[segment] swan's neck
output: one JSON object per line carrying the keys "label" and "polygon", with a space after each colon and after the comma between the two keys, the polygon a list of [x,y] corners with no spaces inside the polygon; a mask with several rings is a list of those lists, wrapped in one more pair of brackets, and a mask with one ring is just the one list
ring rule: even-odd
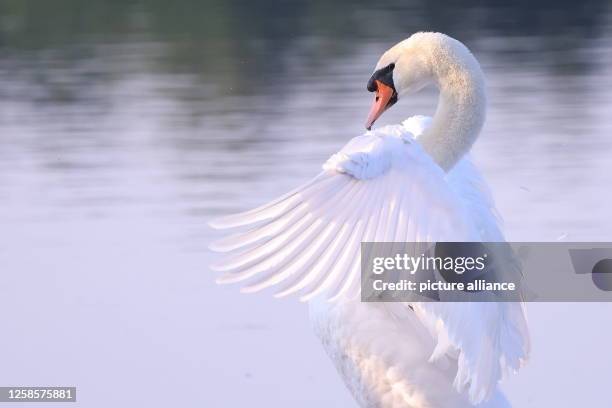
{"label": "swan's neck", "polygon": [[440,92],[438,105],[431,125],[418,140],[430,155],[445,171],[449,171],[470,149],[479,134],[485,119],[486,107],[486,97],[484,79],[478,63],[472,55],[468,54],[459,56],[450,63],[442,64],[436,63],[433,69],[433,78]]}

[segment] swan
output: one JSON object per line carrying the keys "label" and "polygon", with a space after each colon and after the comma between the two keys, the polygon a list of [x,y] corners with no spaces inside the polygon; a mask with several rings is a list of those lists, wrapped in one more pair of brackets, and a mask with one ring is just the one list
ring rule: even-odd
{"label": "swan", "polygon": [[[277,298],[297,293],[308,303],[313,328],[359,406],[368,408],[503,407],[511,406],[497,385],[505,372],[516,372],[527,359],[529,352],[529,334],[523,304],[486,302],[476,303],[364,303],[359,298],[360,245],[362,241],[430,242],[437,241],[504,241],[490,190],[467,154],[485,122],[486,96],[484,77],[478,62],[464,44],[442,33],[420,32],[393,46],[381,56],[366,87],[376,95],[366,123],[367,132],[353,139],[324,163],[322,172],[306,184],[259,208],[213,221],[210,226],[219,229],[239,228],[239,232],[213,243],[210,249],[231,254],[210,267],[222,273],[217,283],[247,282],[240,290],[246,294],[275,286]],[[399,124],[372,129],[372,125],[388,108],[432,83],[439,89],[439,101],[433,118],[414,116]]]}

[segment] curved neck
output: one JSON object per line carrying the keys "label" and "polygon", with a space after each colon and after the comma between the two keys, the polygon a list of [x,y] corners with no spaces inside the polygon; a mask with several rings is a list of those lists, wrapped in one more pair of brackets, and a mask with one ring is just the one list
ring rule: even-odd
{"label": "curved neck", "polygon": [[419,137],[419,141],[427,152],[441,168],[448,172],[469,150],[477,138],[484,123],[486,112],[486,97],[484,79],[478,63],[469,52],[450,63],[433,65],[433,78],[439,90],[439,99],[437,107],[431,126]]}

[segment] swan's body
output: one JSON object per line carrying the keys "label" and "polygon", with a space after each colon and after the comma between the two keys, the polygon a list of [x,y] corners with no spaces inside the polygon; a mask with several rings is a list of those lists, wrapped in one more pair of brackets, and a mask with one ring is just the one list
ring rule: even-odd
{"label": "swan's body", "polygon": [[279,285],[278,296],[301,292],[303,300],[309,300],[313,326],[350,390],[362,407],[402,408],[449,407],[507,407],[507,403],[496,387],[505,369],[516,370],[528,353],[527,329],[521,304],[512,303],[360,303],[359,298],[359,250],[361,241],[503,241],[490,194],[481,176],[465,155],[475,140],[484,121],[485,95],[483,78],[476,60],[461,43],[441,34],[418,33],[387,51],[379,61],[371,83],[377,95],[368,126],[400,96],[417,91],[432,81],[440,88],[440,102],[434,118],[414,117],[399,125],[384,127],[355,138],[323,165],[324,171],[312,181],[275,201],[257,209],[220,220],[212,225],[222,228],[251,226],[250,231],[229,237],[212,246],[219,251],[244,250],[234,258],[216,265],[216,269],[226,272],[220,282],[251,281],[243,290],[249,292]]}

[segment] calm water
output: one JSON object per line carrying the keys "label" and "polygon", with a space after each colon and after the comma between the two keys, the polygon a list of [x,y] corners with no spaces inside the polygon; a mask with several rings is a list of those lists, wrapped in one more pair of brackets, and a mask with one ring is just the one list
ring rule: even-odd
{"label": "calm water", "polygon": [[[216,287],[206,266],[211,258],[205,247],[215,235],[205,224],[210,218],[264,202],[316,174],[322,162],[352,137],[361,133],[371,98],[364,86],[381,51],[419,29],[443,31],[467,43],[481,62],[488,81],[490,103],[487,124],[473,154],[491,184],[511,240],[612,240],[610,208],[612,173],[612,8],[608,2],[487,2],[443,2],[279,1],[96,1],[60,0],[52,2],[4,2],[0,7],[0,301],[2,321],[0,385],[77,385],[79,405],[90,407],[143,406],[241,407],[246,406],[349,406],[353,404],[310,331],[304,307],[293,300],[275,302],[265,295],[240,296],[236,288]],[[524,373],[506,384],[510,398],[520,407],[589,405],[604,408],[604,390],[612,372],[609,353],[597,351],[612,340],[610,305],[530,305],[535,357]],[[437,94],[429,89],[388,111],[381,123],[393,123],[413,114],[433,113]]]}

